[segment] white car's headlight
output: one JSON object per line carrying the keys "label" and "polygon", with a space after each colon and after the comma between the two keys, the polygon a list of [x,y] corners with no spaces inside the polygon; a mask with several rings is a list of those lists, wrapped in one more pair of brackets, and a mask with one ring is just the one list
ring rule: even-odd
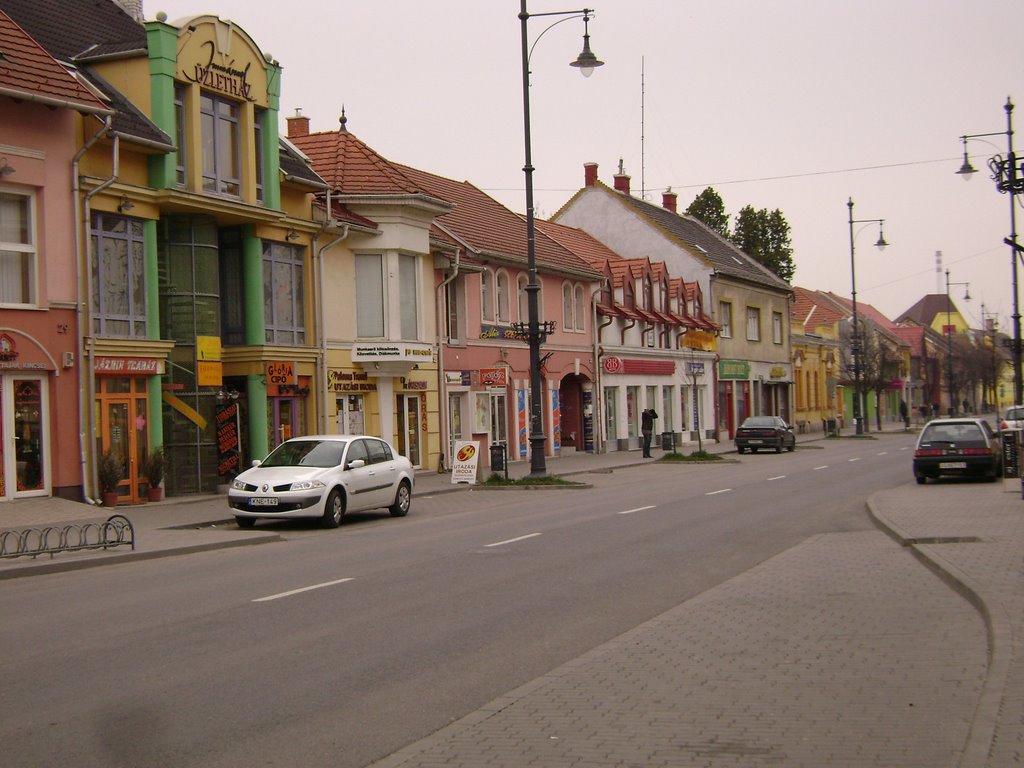
{"label": "white car's headlight", "polygon": [[234,490],[246,490],[246,483],[237,478],[232,480],[231,488]]}
{"label": "white car's headlight", "polygon": [[293,491],[297,491],[319,489],[326,487],[323,481],[317,480],[312,480],[310,481],[300,481],[292,483],[290,489]]}

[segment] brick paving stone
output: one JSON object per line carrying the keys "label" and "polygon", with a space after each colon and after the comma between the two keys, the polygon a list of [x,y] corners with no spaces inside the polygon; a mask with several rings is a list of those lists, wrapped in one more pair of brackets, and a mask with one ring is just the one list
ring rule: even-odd
{"label": "brick paving stone", "polygon": [[[457,723],[378,763],[378,767],[474,764],[497,768],[585,766],[788,766],[909,766],[944,768],[958,764],[986,674],[986,625],[971,605],[882,532],[819,535],[602,646],[503,700],[486,718]],[[493,738],[510,748],[500,753],[486,751]]]}

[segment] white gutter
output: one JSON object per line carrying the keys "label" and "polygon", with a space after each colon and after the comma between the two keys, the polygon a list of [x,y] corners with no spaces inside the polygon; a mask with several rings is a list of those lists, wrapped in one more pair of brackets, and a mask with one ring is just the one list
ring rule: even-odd
{"label": "white gutter", "polygon": [[[72,191],[75,220],[74,232],[76,263],[76,307],[78,327],[78,359],[79,391],[88,393],[79,416],[79,438],[80,460],[83,495],[87,502],[97,505],[96,494],[97,486],[96,461],[89,462],[88,457],[95,459],[93,435],[95,430],[93,414],[95,397],[94,368],[91,345],[88,354],[88,365],[82,365],[86,359],[85,336],[91,335],[91,314],[90,307],[92,282],[90,254],[91,232],[89,222],[89,201],[94,194],[112,184],[116,178],[119,146],[115,137],[115,168],[113,177],[85,196],[83,212],[80,213],[79,202],[80,185],[78,169],[81,158],[102,136],[110,131],[112,117],[107,115],[102,126],[76,153],[72,161]],[[85,289],[83,293],[82,274],[84,263]],[[83,226],[79,227],[80,215]]]}
{"label": "white gutter", "polygon": [[[444,310],[444,293],[446,286],[456,279],[459,272],[461,248],[456,247],[455,258],[451,274],[438,285],[435,306],[438,323],[438,369],[440,428],[439,435],[441,442],[440,458],[444,459],[445,466],[451,468],[451,461],[447,451],[450,443],[448,432],[447,386],[447,379],[444,364],[444,349],[449,340],[444,330],[447,328],[446,317]],[[438,472],[442,471],[440,462]]]}

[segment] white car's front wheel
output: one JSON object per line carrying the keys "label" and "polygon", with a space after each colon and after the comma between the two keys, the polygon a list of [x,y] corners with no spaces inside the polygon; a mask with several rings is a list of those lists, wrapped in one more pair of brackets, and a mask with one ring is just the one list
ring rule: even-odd
{"label": "white car's front wheel", "polygon": [[327,499],[323,516],[321,519],[321,525],[325,528],[338,528],[345,511],[345,503],[343,495],[339,489],[335,488],[330,493]]}

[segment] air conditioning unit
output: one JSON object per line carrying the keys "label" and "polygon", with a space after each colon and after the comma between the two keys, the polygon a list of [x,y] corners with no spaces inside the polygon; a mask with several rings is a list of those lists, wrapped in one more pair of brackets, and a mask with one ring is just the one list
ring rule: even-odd
{"label": "air conditioning unit", "polygon": [[66,351],[62,353],[62,364],[65,369],[73,367],[75,360],[75,356],[74,352]]}

